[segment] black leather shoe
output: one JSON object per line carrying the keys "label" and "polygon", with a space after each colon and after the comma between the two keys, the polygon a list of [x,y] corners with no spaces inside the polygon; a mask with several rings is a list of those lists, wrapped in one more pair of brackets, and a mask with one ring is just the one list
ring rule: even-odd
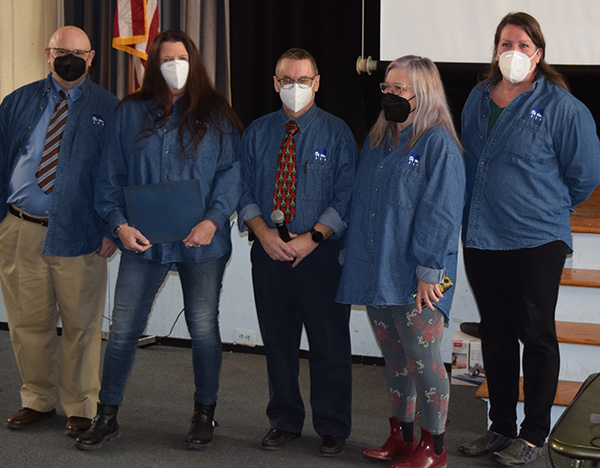
{"label": "black leather shoe", "polygon": [[338,436],[329,435],[331,436],[325,436],[321,438],[321,441],[319,455],[325,457],[336,457],[340,455],[344,452],[345,446],[345,438]]}
{"label": "black leather shoe", "polygon": [[473,337],[481,339],[481,336],[479,326],[479,322],[463,322],[459,325],[460,331]]}
{"label": "black leather shoe", "polygon": [[218,424],[214,419],[214,415],[216,403],[209,405],[205,405],[195,402],[194,407],[194,414],[191,420],[191,427],[185,439],[185,448],[195,450],[202,449],[209,446],[212,441],[214,428],[218,426]]}
{"label": "black leather shoe", "polygon": [[98,404],[98,411],[91,428],[76,438],[76,448],[83,450],[94,450],[101,447],[104,441],[109,441],[116,438],[120,435],[116,416],[118,411],[119,406],[103,405]]}
{"label": "black leather shoe", "polygon": [[261,447],[266,450],[276,450],[281,448],[286,445],[290,441],[296,439],[300,437],[300,433],[292,432],[287,431],[278,429],[271,429],[264,437],[261,443]]}
{"label": "black leather shoe", "polygon": [[55,416],[57,410],[53,409],[48,412],[42,412],[29,408],[24,408],[19,411],[11,416],[5,423],[6,427],[13,429],[18,429],[30,427],[38,422],[43,419],[49,418]]}

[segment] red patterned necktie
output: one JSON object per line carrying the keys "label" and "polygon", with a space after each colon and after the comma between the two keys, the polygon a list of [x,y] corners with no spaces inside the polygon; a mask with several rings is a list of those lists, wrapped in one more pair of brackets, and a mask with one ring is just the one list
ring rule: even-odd
{"label": "red patterned necktie", "polygon": [[278,209],[284,213],[285,219],[287,225],[295,216],[296,200],[296,154],[294,136],[299,127],[295,121],[290,121],[285,124],[286,131],[286,135],[279,150],[278,165],[276,176],[273,205],[273,211]]}
{"label": "red patterned necktie", "polygon": [[49,123],[43,152],[39,167],[36,173],[37,183],[47,196],[53,191],[59,152],[64,129],[68,117],[67,94],[62,90],[59,91],[61,99],[57,103]]}

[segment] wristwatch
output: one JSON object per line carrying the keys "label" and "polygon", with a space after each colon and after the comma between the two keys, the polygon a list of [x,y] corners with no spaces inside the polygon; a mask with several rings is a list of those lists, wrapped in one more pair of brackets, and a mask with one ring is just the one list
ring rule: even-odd
{"label": "wristwatch", "polygon": [[312,227],[310,231],[312,239],[316,244],[320,244],[324,239],[324,238],[323,234],[319,231],[313,228]]}

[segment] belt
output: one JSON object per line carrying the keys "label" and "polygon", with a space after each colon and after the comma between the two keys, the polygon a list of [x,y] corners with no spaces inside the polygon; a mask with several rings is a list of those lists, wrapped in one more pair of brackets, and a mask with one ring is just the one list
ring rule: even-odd
{"label": "belt", "polygon": [[18,209],[12,205],[9,205],[9,212],[15,216],[24,220],[38,224],[47,227],[48,225],[48,218],[40,218],[31,216]]}

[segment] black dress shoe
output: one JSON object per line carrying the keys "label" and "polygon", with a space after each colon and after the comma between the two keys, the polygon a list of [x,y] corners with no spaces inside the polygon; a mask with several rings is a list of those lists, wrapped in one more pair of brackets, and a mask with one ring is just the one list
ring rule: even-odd
{"label": "black dress shoe", "polygon": [[474,337],[477,338],[481,338],[481,336],[479,326],[479,322],[462,322],[459,326],[461,332]]}
{"label": "black dress shoe", "polygon": [[286,445],[290,441],[300,437],[300,433],[291,432],[283,430],[277,429],[271,429],[264,437],[261,443],[261,448],[268,450],[275,450],[280,448]]}
{"label": "black dress shoe", "polygon": [[345,446],[345,438],[340,436],[335,436],[331,435],[329,436],[325,436],[321,438],[320,450],[319,455],[325,457],[336,457],[340,455],[344,452]]}
{"label": "black dress shoe", "polygon": [[103,442],[116,438],[120,435],[116,416],[118,411],[119,406],[104,405],[98,404],[98,411],[93,423],[89,430],[80,435],[76,439],[76,447],[81,450],[94,450],[101,447]]}
{"label": "black dress shoe", "polygon": [[29,427],[33,425],[39,421],[43,419],[55,416],[57,410],[53,409],[48,412],[42,412],[29,408],[24,408],[19,411],[11,416],[6,422],[6,427],[13,429],[17,429]]}

